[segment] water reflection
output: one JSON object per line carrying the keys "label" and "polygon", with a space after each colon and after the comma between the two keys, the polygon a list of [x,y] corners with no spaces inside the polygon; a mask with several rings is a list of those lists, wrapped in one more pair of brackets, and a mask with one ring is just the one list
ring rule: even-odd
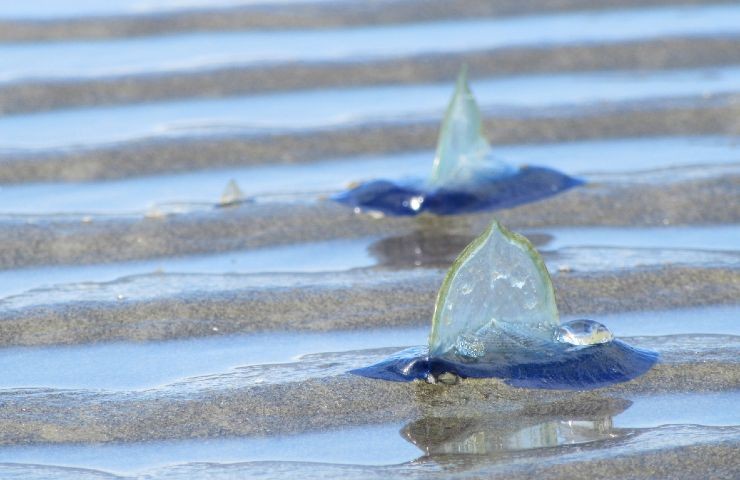
{"label": "water reflection", "polygon": [[[475,234],[449,233],[442,230],[419,229],[409,234],[384,238],[373,243],[368,247],[368,251],[377,261],[379,265],[396,268],[423,267],[434,268],[447,268],[457,256],[476,236]],[[537,248],[552,241],[552,236],[541,233],[527,233],[527,237]]]}
{"label": "water reflection", "polygon": [[612,418],[627,409],[632,403],[627,400],[602,399],[595,403],[589,402],[581,411],[573,410],[551,415],[502,413],[478,418],[452,418],[426,417],[408,424],[401,431],[402,436],[422,450],[426,456],[467,455],[485,455],[510,453],[536,449],[575,445],[621,438],[628,434],[631,430],[614,428]]}
{"label": "water reflection", "polygon": [[447,267],[454,259],[475,237],[474,235],[451,234],[442,232],[431,232],[424,230],[418,230],[409,234],[384,238],[375,242],[368,247],[370,254],[376,258],[379,265],[401,268],[416,267]]}

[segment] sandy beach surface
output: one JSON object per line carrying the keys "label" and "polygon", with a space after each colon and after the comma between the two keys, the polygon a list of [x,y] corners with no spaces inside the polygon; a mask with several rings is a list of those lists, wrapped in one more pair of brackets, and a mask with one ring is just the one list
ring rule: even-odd
{"label": "sandy beach surface", "polygon": [[[740,5],[699,0],[513,1],[334,0],[186,2],[69,2],[66,9],[0,6],[0,372],[0,479],[342,478],[728,479],[740,474]],[[551,272],[562,319],[597,319],[630,344],[660,353],[658,365],[630,382],[586,392],[515,388],[498,379],[461,379],[455,385],[385,382],[348,374],[407,347],[426,344],[437,289],[455,256],[494,219],[531,239]],[[515,208],[449,217],[391,218],[358,213],[330,199],[355,181],[427,176],[446,100],[460,65],[466,64],[485,117],[485,131],[499,157],[513,164],[552,167],[585,181],[572,190]],[[244,194],[236,203],[220,205],[220,193],[233,178]]]}

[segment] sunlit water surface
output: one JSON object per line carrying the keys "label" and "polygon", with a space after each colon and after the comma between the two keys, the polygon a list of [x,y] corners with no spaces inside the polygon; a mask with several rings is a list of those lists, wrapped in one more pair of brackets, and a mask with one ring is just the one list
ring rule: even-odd
{"label": "sunlit water surface", "polygon": [[[194,99],[119,106],[83,108],[0,117],[0,130],[5,133],[0,140],[0,151],[30,151],[66,147],[88,147],[140,139],[225,134],[255,134],[267,132],[282,132],[404,119],[438,120],[442,115],[452,89],[449,83],[396,86],[382,86],[324,90],[314,90],[212,99]],[[729,67],[671,71],[549,74],[477,79],[471,85],[482,108],[504,114],[524,114],[530,110],[540,112],[545,108],[586,106],[607,102],[630,101],[688,96],[704,96],[736,92],[740,83],[740,67]]]}

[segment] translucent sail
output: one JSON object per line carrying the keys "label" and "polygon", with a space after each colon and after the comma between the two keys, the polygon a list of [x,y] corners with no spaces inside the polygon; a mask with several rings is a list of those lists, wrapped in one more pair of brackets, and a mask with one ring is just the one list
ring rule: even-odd
{"label": "translucent sail", "polygon": [[219,205],[224,206],[231,205],[242,202],[245,198],[244,194],[234,179],[231,179],[223,191],[219,201]]}
{"label": "translucent sail", "polygon": [[491,155],[491,147],[482,132],[481,113],[467,82],[467,69],[463,68],[458,77],[455,92],[448,106],[439,138],[431,175],[427,183],[433,188],[448,188],[465,186],[480,180],[502,177],[512,173],[514,169]]}
{"label": "translucent sail", "polygon": [[486,231],[465,248],[448,272],[438,294],[428,346],[407,349],[376,364],[350,371],[356,375],[394,381],[426,380],[431,383],[456,384],[460,378],[498,378],[515,387],[558,389],[591,389],[631,380],[647,372],[658,360],[658,354],[630,346],[615,338],[603,324],[592,320],[573,320],[560,324],[551,280],[542,259],[527,239],[506,229],[495,221]]}
{"label": "translucent sail", "polygon": [[591,320],[573,320],[560,324],[552,282],[542,259],[527,239],[506,229],[495,220],[488,229],[463,250],[448,272],[437,297],[428,347],[407,349],[376,364],[350,371],[357,375],[393,381],[425,380],[431,383],[456,384],[460,378],[498,378],[515,387],[558,389],[591,389],[631,380],[647,372],[659,360],[656,353],[632,347],[614,337],[604,324]]}
{"label": "translucent sail", "polygon": [[508,351],[514,352],[534,348],[538,345],[552,344],[554,331],[560,326],[553,286],[544,262],[529,241],[522,236],[509,231],[496,221],[462,252],[448,272],[437,298],[429,342],[430,356],[455,356],[473,360]]}

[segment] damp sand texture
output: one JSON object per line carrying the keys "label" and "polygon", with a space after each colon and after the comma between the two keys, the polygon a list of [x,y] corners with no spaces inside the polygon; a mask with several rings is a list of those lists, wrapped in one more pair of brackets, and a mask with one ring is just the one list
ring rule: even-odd
{"label": "damp sand texture", "polygon": [[[688,0],[531,1],[303,0],[136,1],[93,2],[70,1],[0,5],[0,380],[0,477],[25,479],[348,478],[726,479],[740,476],[740,161],[740,9],[735,2]],[[660,363],[632,381],[586,392],[515,388],[495,379],[464,379],[455,385],[386,382],[347,374],[410,346],[426,344],[437,290],[456,255],[491,223],[492,216],[536,246],[552,276],[562,321],[588,318],[601,322],[630,345],[659,353]],[[445,217],[375,218],[327,200],[354,182],[424,176],[430,171],[445,106],[463,63],[481,108],[484,132],[497,156],[515,166],[549,167],[584,181],[583,185],[539,201],[497,211]]]}

